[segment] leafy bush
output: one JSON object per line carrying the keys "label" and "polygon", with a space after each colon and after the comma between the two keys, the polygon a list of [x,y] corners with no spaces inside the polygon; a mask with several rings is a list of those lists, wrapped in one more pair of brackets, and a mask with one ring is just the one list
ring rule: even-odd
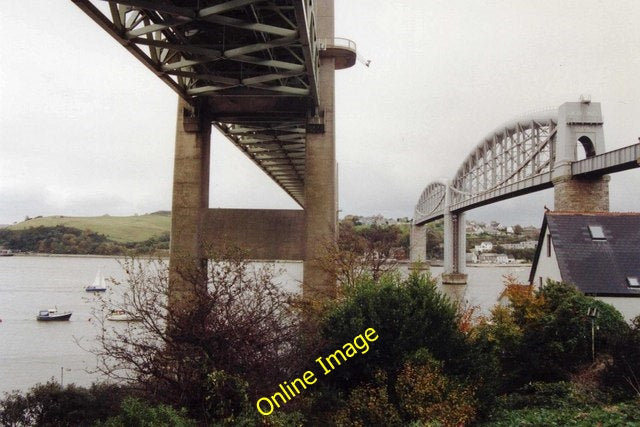
{"label": "leafy bush", "polygon": [[126,397],[123,402],[120,413],[116,416],[110,418],[105,422],[96,426],[101,427],[195,427],[196,423],[187,417],[185,409],[178,411],[171,407],[166,405],[162,405],[152,406],[142,400],[130,397]]}
{"label": "leafy bush", "polygon": [[400,415],[396,407],[389,400],[386,385],[387,378],[383,371],[376,372],[375,384],[369,384],[360,386],[353,389],[350,393],[345,405],[336,412],[334,419],[336,426],[355,426],[359,427],[383,425],[391,427],[403,425]]}
{"label": "leafy bush", "polygon": [[631,325],[614,345],[614,349],[611,353],[611,357],[610,362],[604,376],[604,382],[610,389],[613,395],[617,397],[627,398],[632,397],[640,398],[640,315],[631,321]]}
{"label": "leafy bush", "polygon": [[569,379],[571,375],[592,362],[591,345],[591,320],[587,314],[588,308],[597,307],[600,316],[596,319],[595,346],[597,354],[610,353],[628,329],[621,314],[612,306],[584,295],[571,285],[549,281],[543,289],[536,291],[530,286],[512,284],[506,291],[511,304],[507,307],[497,307],[493,310],[490,321],[479,327],[475,333],[491,343],[494,353],[501,363],[503,374],[501,378],[503,391],[511,391],[531,381],[559,381]]}
{"label": "leafy bush", "polygon": [[[372,278],[364,279],[345,289],[344,298],[333,305],[322,320],[320,329],[324,342],[319,355],[330,354],[369,328],[375,329],[379,339],[371,343],[368,353],[354,356],[328,375],[323,377],[319,389],[324,391],[319,401],[328,400],[337,395],[344,396],[350,402],[367,389],[382,404],[388,402],[400,416],[404,424],[438,415],[444,423],[469,422],[476,414],[480,405],[490,405],[495,393],[491,379],[496,376],[492,353],[484,351],[485,342],[461,331],[459,323],[463,320],[455,305],[437,291],[434,280],[427,275],[413,274],[404,279],[397,275],[387,274],[377,282]],[[341,420],[363,420],[370,400],[364,400],[361,404],[351,403],[341,410]],[[417,379],[421,375],[437,378],[441,383],[429,385]],[[460,415],[443,415],[450,410],[460,410]],[[417,407],[421,405],[429,407],[423,414]],[[422,360],[420,354],[430,354],[428,361]],[[386,379],[383,385],[377,377],[382,374]],[[384,409],[384,414],[392,410]],[[370,416],[383,416],[377,413]]]}
{"label": "leafy bush", "polygon": [[455,306],[444,296],[437,291],[433,280],[427,276],[415,274],[403,281],[396,276],[385,276],[377,283],[372,280],[362,281],[349,291],[345,299],[337,304],[328,312],[321,327],[322,335],[326,340],[323,353],[331,353],[369,328],[374,328],[380,337],[372,344],[368,353],[349,359],[348,364],[340,368],[340,375],[328,375],[325,380],[334,381],[344,389],[349,389],[350,384],[373,382],[375,371],[385,370],[393,381],[403,365],[406,358],[422,348],[428,349],[436,359],[447,361],[457,360],[460,355],[469,349],[464,336],[457,328],[457,314]]}
{"label": "leafy bush", "polygon": [[122,387],[111,384],[95,384],[88,388],[80,387],[71,384],[63,388],[59,383],[49,382],[45,384],[38,384],[24,394],[17,392],[6,394],[0,402],[0,425],[41,426],[87,426],[104,419],[117,412],[121,402],[123,393]]}
{"label": "leafy bush", "polygon": [[527,384],[520,389],[513,393],[503,396],[499,400],[499,407],[506,410],[511,410],[527,408],[567,408],[584,404],[587,399],[579,394],[572,384],[568,382],[560,382],[548,383],[536,382]]}
{"label": "leafy bush", "polygon": [[640,415],[640,407],[635,401],[616,405],[604,406],[548,408],[526,408],[502,412],[481,425],[489,427],[535,426],[539,427],[556,426],[569,426],[590,427],[597,426],[604,427],[635,426],[639,425]]}
{"label": "leafy bush", "polygon": [[444,426],[457,426],[466,425],[475,419],[477,408],[474,387],[446,376],[442,372],[442,363],[434,359],[426,351],[418,352],[416,360],[406,363],[400,373],[395,386],[400,406],[406,415],[406,419],[417,420],[423,423],[431,423],[436,422]]}

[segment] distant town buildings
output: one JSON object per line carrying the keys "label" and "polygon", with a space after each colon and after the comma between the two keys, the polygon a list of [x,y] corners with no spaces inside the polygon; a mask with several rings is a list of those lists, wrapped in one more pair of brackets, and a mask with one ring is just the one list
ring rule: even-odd
{"label": "distant town buildings", "polygon": [[[466,255],[466,264],[484,263],[489,264],[507,264],[519,262],[510,252],[520,250],[535,250],[538,241],[533,239],[538,235],[538,228],[531,226],[524,227],[519,225],[503,225],[496,221],[484,222],[470,220],[465,223],[466,233],[470,236],[478,236],[483,240],[469,249]],[[407,217],[399,218],[386,218],[379,214],[369,216],[347,215],[342,220],[351,222],[356,226],[386,226],[411,223],[411,219]],[[439,243],[437,239],[432,243],[433,247],[442,249],[441,236]],[[431,233],[437,233],[437,227],[431,229]],[[532,254],[525,258],[530,261]],[[505,241],[514,243],[502,243]],[[399,252],[397,258],[401,258]],[[518,256],[522,254],[514,253]]]}
{"label": "distant town buildings", "polygon": [[519,243],[505,244],[501,244],[500,246],[506,249],[535,249],[537,245],[538,242],[535,240],[526,240],[528,241],[517,242]]}
{"label": "distant town buildings", "polygon": [[346,215],[343,220],[348,220],[352,221],[355,225],[376,226],[384,226],[402,224],[406,223],[410,223],[411,221],[408,217],[398,218],[386,218],[379,214],[378,215],[368,216]]}
{"label": "distant town buildings", "polygon": [[474,250],[476,252],[489,252],[493,250],[493,243],[488,241],[484,241],[479,245],[475,245]]}
{"label": "distant town buildings", "polygon": [[491,253],[481,253],[478,257],[478,262],[482,263],[499,264],[507,264],[516,262],[515,258],[506,254],[500,253],[501,254]]}
{"label": "distant town buildings", "polygon": [[481,222],[477,222],[472,220],[466,222],[466,232],[472,235],[487,234],[491,235],[508,234],[515,234],[515,227],[502,225],[494,220],[488,224]]}

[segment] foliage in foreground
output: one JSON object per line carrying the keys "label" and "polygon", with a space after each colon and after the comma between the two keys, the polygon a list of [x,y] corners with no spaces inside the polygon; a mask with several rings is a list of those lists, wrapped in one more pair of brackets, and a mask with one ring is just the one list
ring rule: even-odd
{"label": "foliage in foreground", "polygon": [[587,313],[589,308],[598,308],[599,316],[595,322],[595,347],[598,356],[609,355],[628,332],[628,326],[619,312],[612,306],[584,295],[571,285],[551,281],[539,291],[530,286],[520,285],[512,281],[507,288],[508,306],[496,306],[492,311],[490,319],[476,328],[474,332],[480,339],[491,344],[488,348],[501,363],[501,388],[503,392],[512,391],[531,381],[545,381],[549,382],[566,380],[592,362],[591,320]]}
{"label": "foliage in foreground", "polygon": [[76,386],[72,384],[64,387],[55,382],[48,382],[44,384],[38,384],[25,393],[14,392],[6,394],[0,401],[0,425],[7,426],[75,426],[91,425],[97,421],[104,420],[118,412],[125,390],[119,386],[111,384],[95,384],[88,388]]}
{"label": "foliage in foreground", "polygon": [[611,354],[611,358],[604,374],[603,382],[615,395],[624,399],[630,396],[640,399],[640,315],[631,321],[631,327],[627,329],[615,344]]}
{"label": "foliage in foreground", "polygon": [[[169,304],[168,267],[164,261],[144,261],[129,259],[122,263],[128,278],[115,284],[125,288],[124,301],[104,299],[96,316],[104,328],[97,349],[91,350],[98,356],[100,372],[111,379],[124,382],[139,389],[148,400],[188,409],[190,416],[207,423],[220,421],[233,425],[257,413],[253,404],[257,398],[277,388],[277,384],[297,371],[296,354],[299,328],[293,298],[273,281],[274,271],[270,265],[255,269],[242,259],[242,254],[236,253],[210,263],[206,272],[198,271],[187,277],[193,299],[189,304]],[[130,315],[140,320],[115,328],[108,326],[101,315],[113,309],[123,309]],[[207,280],[201,284],[196,280],[205,273]]]}
{"label": "foliage in foreground", "polygon": [[554,383],[532,383],[513,393],[503,396],[499,401],[493,414],[482,426],[545,426],[582,426],[586,427],[597,426],[635,426],[640,425],[640,404],[637,400],[618,403],[609,403],[602,400],[603,396],[598,393],[594,394],[580,389],[577,385],[567,382],[558,382]]}
{"label": "foliage in foreground", "polygon": [[640,426],[640,410],[637,402],[630,402],[606,406],[559,408],[528,408],[506,412],[496,419],[481,425],[496,427],[511,427],[515,426],[530,427],[567,426],[592,427],[596,426],[603,427]]}
{"label": "foliage in foreground", "polygon": [[185,409],[176,410],[170,406],[162,405],[152,406],[142,400],[131,397],[128,397],[123,400],[120,413],[116,416],[109,418],[106,422],[97,424],[97,427],[196,427],[196,422],[188,418]]}
{"label": "foliage in foreground", "polygon": [[367,354],[358,354],[336,369],[336,373],[321,377],[320,396],[315,402],[325,405],[322,409],[317,405],[310,411],[309,419],[320,425],[320,412],[333,413],[336,425],[380,425],[381,420],[387,420],[386,425],[405,425],[412,422],[438,422],[446,426],[467,424],[476,417],[483,396],[490,393],[491,368],[496,365],[479,352],[480,347],[461,331],[458,325],[459,316],[455,305],[437,291],[434,280],[425,275],[412,274],[406,279],[388,273],[378,281],[365,277],[344,291],[344,298],[334,304],[323,318],[320,328],[324,343],[320,354],[329,354],[368,328],[375,328],[379,338],[371,344]]}

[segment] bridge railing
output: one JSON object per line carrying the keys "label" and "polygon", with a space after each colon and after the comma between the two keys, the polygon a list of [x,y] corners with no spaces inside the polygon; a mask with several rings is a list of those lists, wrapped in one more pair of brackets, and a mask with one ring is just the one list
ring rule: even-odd
{"label": "bridge railing", "polygon": [[571,168],[572,175],[586,175],[592,173],[596,173],[600,175],[607,173],[621,171],[637,167],[640,163],[640,143],[625,147],[581,160],[572,163]]}
{"label": "bridge railing", "polygon": [[352,40],[344,38],[323,38],[318,40],[319,49],[324,50],[330,48],[346,48],[356,52],[357,48],[356,43]]}

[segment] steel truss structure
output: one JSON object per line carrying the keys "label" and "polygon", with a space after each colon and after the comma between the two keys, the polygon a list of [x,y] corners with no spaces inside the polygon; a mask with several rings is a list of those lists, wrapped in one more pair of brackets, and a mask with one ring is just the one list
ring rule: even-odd
{"label": "steel truss structure", "polygon": [[320,53],[315,33],[313,0],[156,0],[122,0],[116,1],[94,0],[71,0],[148,68],[183,98],[193,105],[197,115],[199,110],[207,111],[207,118],[300,204],[304,205],[305,144],[310,118],[318,115],[318,68]]}
{"label": "steel truss structure", "polygon": [[430,183],[422,193],[415,208],[414,221],[418,225],[441,218],[445,215],[446,211],[461,212],[479,206],[551,186],[551,172],[555,158],[555,141],[557,121],[557,110],[548,110],[513,121],[502,126],[490,134],[475,147],[463,162],[451,181]]}

